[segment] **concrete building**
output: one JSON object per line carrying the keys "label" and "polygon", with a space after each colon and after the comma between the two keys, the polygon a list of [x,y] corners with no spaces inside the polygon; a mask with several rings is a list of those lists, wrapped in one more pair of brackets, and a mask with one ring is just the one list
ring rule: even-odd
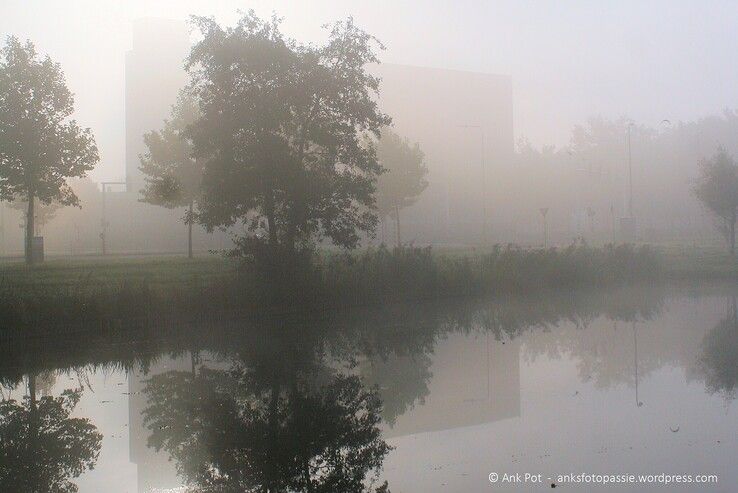
{"label": "concrete building", "polygon": [[512,83],[509,76],[390,64],[381,64],[373,70],[382,79],[380,87],[380,104],[383,111],[392,117],[394,130],[400,135],[418,143],[425,154],[429,175],[429,186],[417,203],[403,212],[403,241],[425,243],[476,243],[484,239],[484,218],[486,210],[488,239],[495,239],[504,225],[500,221],[503,198],[509,195],[500,176],[509,175],[514,151]]}
{"label": "concrete building", "polygon": [[186,25],[182,21],[154,18],[146,18],[133,21],[133,36],[132,49],[125,54],[125,104],[126,178],[128,192],[137,192],[144,186],[144,178],[139,169],[140,163],[139,156],[146,151],[143,136],[147,132],[161,128],[163,119],[167,118],[181,88],[186,85],[186,73],[184,69],[184,62],[190,48],[189,34]]}

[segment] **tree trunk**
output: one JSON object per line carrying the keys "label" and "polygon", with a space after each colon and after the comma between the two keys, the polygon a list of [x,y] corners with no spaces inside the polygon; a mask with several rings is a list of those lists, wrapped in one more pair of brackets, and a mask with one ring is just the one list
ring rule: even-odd
{"label": "tree trunk", "polygon": [[729,230],[729,234],[730,236],[729,240],[730,252],[732,258],[735,254],[735,241],[736,243],[735,235],[735,231],[736,219],[735,215],[731,218],[731,222]]}
{"label": "tree trunk", "polygon": [[400,212],[399,207],[396,203],[395,207],[396,223],[396,234],[397,248],[401,247],[402,243],[401,238],[401,233]]}
{"label": "tree trunk", "polygon": [[191,259],[193,258],[193,243],[192,239],[193,225],[193,221],[192,217],[193,211],[193,201],[190,201],[189,205],[188,216],[188,258]]}
{"label": "tree trunk", "polygon": [[[39,446],[38,440],[39,430],[39,423],[37,406],[36,385],[36,373],[29,373],[28,378],[29,399],[30,403],[29,410],[29,446],[31,453],[31,457],[35,456],[38,452]],[[39,468],[37,463],[36,467],[32,468],[33,474],[28,479],[28,483],[31,488],[31,493],[40,493],[41,489],[38,472]]]}
{"label": "tree trunk", "polygon": [[[280,385],[276,380],[276,376],[273,375],[274,380],[271,386],[271,401],[269,405],[269,413],[268,422],[270,441],[269,447],[272,449],[268,452],[274,459],[279,448],[279,424],[278,419],[279,407]],[[278,471],[275,464],[276,461],[271,460],[265,479],[266,492],[273,493],[277,491],[276,487],[278,483]]]}
{"label": "tree trunk", "polygon": [[32,253],[32,247],[34,235],[34,217],[35,213],[34,208],[34,202],[35,202],[33,193],[29,192],[28,195],[28,203],[26,220],[25,241],[25,258],[26,264],[30,265],[34,263],[34,259]]}

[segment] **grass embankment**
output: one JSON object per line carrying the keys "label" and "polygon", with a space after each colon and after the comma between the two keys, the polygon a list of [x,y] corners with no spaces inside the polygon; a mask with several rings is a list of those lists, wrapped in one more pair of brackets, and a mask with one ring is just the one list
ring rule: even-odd
{"label": "grass embankment", "polygon": [[202,320],[219,314],[261,312],[266,309],[279,314],[293,309],[361,306],[375,304],[501,294],[523,294],[552,290],[600,287],[660,279],[664,274],[661,256],[651,248],[623,246],[600,248],[574,246],[563,249],[529,250],[512,247],[500,247],[474,255],[434,254],[430,248],[370,249],[354,254],[322,253],[307,267],[293,271],[280,281],[255,269],[242,266],[236,261],[217,257],[149,259],[124,258],[111,260],[55,260],[30,268],[20,264],[6,264],[0,268],[0,333],[33,330],[54,333],[50,326],[64,327],[69,330],[113,322],[127,326],[171,320]]}
{"label": "grass embankment", "polygon": [[738,280],[738,258],[730,256],[724,249],[714,248],[700,248],[692,246],[671,246],[659,248],[663,259],[665,274],[668,279],[687,280]]}
{"label": "grass embankment", "polygon": [[[738,275],[738,263],[730,263],[725,256],[714,252],[699,258],[675,251],[663,256],[653,249],[616,248],[609,254],[599,248],[578,247],[544,250],[497,247],[490,249],[448,249],[408,248],[398,251],[375,248],[348,254],[323,251],[318,262],[323,281],[334,284],[363,285],[366,291],[382,285],[391,290],[417,290],[431,282],[442,285],[447,289],[457,289],[464,284],[498,284],[500,288],[519,288],[552,281],[558,285],[576,282],[604,282],[608,280],[638,276],[637,268],[647,278],[659,272],[669,277],[683,277],[691,274],[702,277]],[[237,260],[216,255],[206,255],[189,259],[179,256],[135,257],[91,257],[57,258],[29,268],[22,261],[9,262],[0,260],[0,288],[17,288],[21,290],[74,288],[97,289],[144,283],[156,287],[179,286],[193,283],[209,285],[235,280],[239,272]]]}
{"label": "grass embankment", "polygon": [[192,259],[177,256],[159,257],[85,257],[67,259],[57,258],[29,268],[22,262],[8,262],[0,263],[0,286],[12,286],[22,288],[48,288],[81,287],[90,288],[122,285],[124,283],[137,283],[145,281],[154,285],[173,285],[197,281],[212,282],[234,276],[237,261],[219,256],[214,255],[196,257]]}

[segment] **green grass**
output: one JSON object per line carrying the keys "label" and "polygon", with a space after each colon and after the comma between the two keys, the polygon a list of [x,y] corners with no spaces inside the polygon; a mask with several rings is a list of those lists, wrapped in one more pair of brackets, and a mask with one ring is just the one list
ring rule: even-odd
{"label": "green grass", "polygon": [[[149,256],[52,258],[40,265],[28,267],[21,261],[0,260],[0,285],[60,287],[84,284],[89,286],[110,285],[119,285],[126,282],[136,283],[145,281],[153,285],[184,284],[197,280],[206,284],[234,277],[238,261],[216,255],[206,255],[190,259],[180,256]],[[662,254],[665,277],[677,279],[738,279],[738,260],[731,258],[723,250],[716,248],[695,248],[691,246],[670,246],[657,247]],[[473,258],[481,254],[483,250],[467,249],[434,250],[434,257],[452,259]]]}
{"label": "green grass", "polygon": [[154,285],[180,284],[195,281],[209,282],[232,276],[236,267],[236,261],[218,256],[212,255],[188,259],[184,257],[84,257],[64,259],[58,258],[49,260],[40,265],[29,267],[21,262],[0,262],[0,284],[15,286],[34,286],[55,287],[76,286],[83,284],[88,286],[117,285],[128,282],[136,283],[145,281]]}
{"label": "green grass", "polygon": [[[236,260],[216,255],[203,255],[191,259],[181,256],[145,256],[52,258],[40,265],[28,267],[20,260],[0,259],[0,286],[36,287],[119,286],[125,283],[137,284],[144,281],[154,286],[181,285],[194,282],[209,284],[234,278],[238,264]],[[664,276],[669,279],[693,279],[698,280],[717,279],[738,279],[738,260],[729,256],[724,250],[716,247],[709,248],[686,245],[663,245],[656,248],[662,255]],[[489,253],[490,249],[452,249],[433,250],[433,257],[454,260],[466,258],[473,259],[483,254]],[[357,252],[354,256],[359,258],[363,252]]]}

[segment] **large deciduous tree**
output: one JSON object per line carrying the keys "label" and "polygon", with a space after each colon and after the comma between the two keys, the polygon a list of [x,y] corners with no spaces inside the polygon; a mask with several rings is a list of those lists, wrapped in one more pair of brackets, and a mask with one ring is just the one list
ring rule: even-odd
{"label": "large deciduous tree", "polygon": [[194,220],[194,206],[199,196],[202,177],[202,167],[200,161],[193,157],[193,142],[186,133],[187,128],[197,120],[199,112],[196,102],[188,93],[182,92],[172,109],[170,119],[165,120],[162,130],[148,132],[143,138],[148,150],[142,157],[140,169],[146,176],[146,185],[142,191],[143,201],[168,208],[187,207],[185,221],[188,226],[188,255],[191,259],[193,255],[192,238],[192,228]]}
{"label": "large deciduous tree", "polygon": [[386,171],[378,178],[377,195],[377,202],[380,219],[384,220],[388,216],[393,216],[396,223],[396,237],[397,247],[401,246],[400,210],[415,203],[420,195],[427,188],[428,183],[426,178],[428,171],[424,161],[424,155],[418,144],[411,145],[408,140],[389,130],[384,130],[378,146],[378,156],[380,164]]}
{"label": "large deciduous tree", "polygon": [[725,238],[730,254],[735,255],[735,231],[738,218],[738,167],[732,157],[721,147],[713,157],[700,163],[699,175],[694,185],[693,193],[716,218],[718,228]]}
{"label": "large deciduous tree", "polygon": [[34,233],[34,205],[37,200],[47,205],[53,201],[63,205],[79,205],[79,200],[67,183],[66,178],[84,176],[99,161],[97,148],[90,129],[81,129],[72,119],[74,97],[66,85],[61,67],[47,56],[41,59],[31,42],[21,43],[16,37],[9,37],[5,45],[0,51],[0,198],[7,200],[21,199],[27,203],[27,219],[25,245],[26,263],[32,263],[31,246]]}
{"label": "large deciduous tree", "polygon": [[201,117],[191,128],[196,157],[205,159],[202,194],[197,217],[208,230],[242,224],[245,232],[237,241],[237,250],[250,257],[268,258],[270,266],[289,265],[296,253],[307,251],[318,241],[325,239],[345,248],[356,247],[362,233],[372,233],[377,223],[374,195],[376,180],[381,171],[372,142],[391,119],[379,111],[375,98],[380,80],[365,71],[366,64],[379,62],[374,52],[379,43],[373,37],[356,27],[351,19],[334,25],[325,45],[302,44],[287,38],[279,31],[279,20],[263,21],[250,12],[243,15],[235,27],[223,28],[210,18],[194,18],[195,24],[202,34],[202,40],[194,46],[187,64],[192,80],[192,87],[200,102]]}

